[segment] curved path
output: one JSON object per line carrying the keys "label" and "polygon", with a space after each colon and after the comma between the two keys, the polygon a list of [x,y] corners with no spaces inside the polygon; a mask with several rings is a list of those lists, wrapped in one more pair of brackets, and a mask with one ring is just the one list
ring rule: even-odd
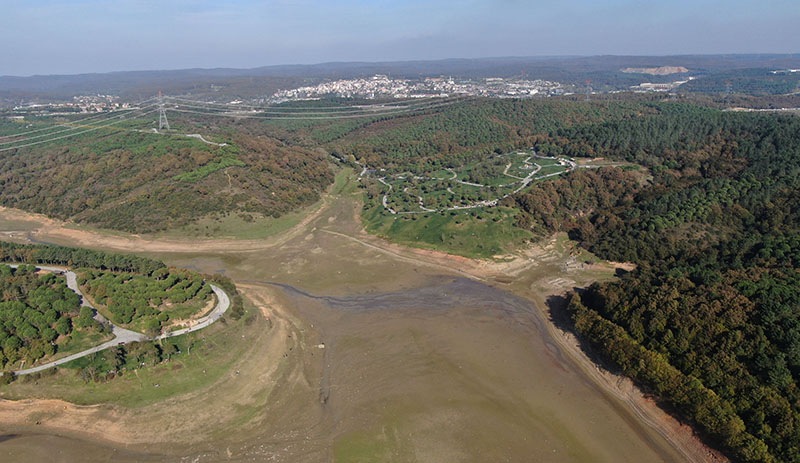
{"label": "curved path", "polygon": [[[68,287],[81,297],[81,305],[89,307],[95,310],[95,319],[102,323],[107,323],[111,325],[114,338],[95,347],[31,368],[15,371],[14,374],[18,376],[39,372],[92,354],[116,346],[129,343],[164,339],[197,331],[210,325],[219,319],[230,308],[230,299],[226,292],[214,284],[209,284],[217,297],[217,303],[211,312],[195,321],[190,327],[170,332],[154,337],[149,337],[141,333],[125,329],[114,324],[101,315],[86,299],[78,286],[76,274],[72,271],[63,268],[37,265],[35,268],[65,275]],[[5,264],[17,268],[18,264]]]}
{"label": "curved path", "polygon": [[164,339],[189,333],[206,327],[220,319],[230,306],[230,301],[229,297],[225,291],[215,285],[209,284],[217,297],[217,303],[213,310],[208,314],[194,321],[190,327],[185,328],[169,332],[153,338],[152,340]]}
{"label": "curved path", "polygon": [[[542,156],[535,153],[522,161],[523,165],[535,167],[525,178],[509,174],[508,171],[513,163],[507,164],[502,174],[518,180],[511,183],[499,185],[501,187],[511,187],[519,182],[519,186],[510,192],[494,199],[487,199],[474,202],[470,204],[433,209],[425,207],[424,200],[421,196],[417,196],[420,211],[400,211],[389,207],[389,194],[393,189],[393,185],[386,181],[387,176],[375,178],[382,184],[388,187],[387,193],[382,196],[382,207],[393,215],[401,214],[405,215],[420,214],[431,212],[442,212],[466,210],[497,206],[499,202],[523,190],[535,181],[561,175],[574,170],[578,167],[575,162],[565,157],[554,157]],[[529,162],[533,157],[541,159],[557,160],[564,170],[539,176],[535,175],[542,170],[542,166],[534,162]],[[415,180],[449,180],[460,184],[478,188],[487,188],[491,186],[457,179],[457,174],[453,169],[447,168],[453,175],[449,178],[427,177],[409,175]],[[368,167],[364,166],[359,178],[368,173]],[[394,174],[393,178],[400,179],[407,177]],[[447,191],[454,194],[451,188],[447,186]],[[402,191],[408,193],[408,187]]]}

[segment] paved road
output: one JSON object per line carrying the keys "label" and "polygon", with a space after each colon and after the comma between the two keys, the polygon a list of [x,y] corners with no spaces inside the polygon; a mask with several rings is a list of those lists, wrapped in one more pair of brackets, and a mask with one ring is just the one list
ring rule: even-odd
{"label": "paved road", "polygon": [[[42,266],[35,266],[39,269],[65,275],[68,287],[80,296],[82,306],[86,306],[95,310],[94,318],[102,323],[109,323],[112,327],[113,339],[92,348],[34,367],[13,372],[18,376],[39,372],[92,354],[118,345],[143,341],[164,339],[196,331],[209,326],[223,316],[230,306],[230,299],[226,292],[215,285],[210,285],[217,298],[217,304],[209,314],[197,320],[189,327],[151,338],[141,333],[125,329],[113,324],[102,316],[86,299],[78,286],[76,274],[70,270],[58,267]],[[16,268],[17,264],[5,264]]]}
{"label": "paved road", "polygon": [[214,309],[207,315],[198,319],[189,327],[163,334],[154,338],[154,340],[163,339],[188,333],[204,328],[215,322],[224,315],[225,311],[230,307],[230,300],[226,292],[220,288],[212,284],[211,287],[217,297],[218,301]]}

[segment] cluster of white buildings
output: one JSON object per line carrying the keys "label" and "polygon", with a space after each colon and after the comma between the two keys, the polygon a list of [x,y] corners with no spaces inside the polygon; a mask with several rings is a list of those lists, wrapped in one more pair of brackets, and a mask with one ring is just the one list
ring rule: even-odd
{"label": "cluster of white buildings", "polygon": [[477,81],[464,81],[456,83],[451,79],[446,81],[442,79],[426,79],[425,83],[430,83],[434,88],[451,93],[504,98],[517,98],[538,95],[553,95],[565,93],[562,83],[537,79],[533,80],[514,78],[494,78],[484,79]]}
{"label": "cluster of white buildings", "polygon": [[636,85],[630,87],[632,91],[637,92],[668,92],[674,90],[680,86],[694,79],[694,77],[690,77],[686,80],[677,81],[665,83],[654,83],[646,82]]}
{"label": "cluster of white buildings", "polygon": [[389,97],[406,91],[405,81],[393,80],[381,74],[368,79],[339,80],[320,84],[315,86],[308,86],[287,90],[280,91],[273,94],[272,99],[281,101],[318,98],[333,95],[346,98],[353,97],[364,97],[368,98]]}
{"label": "cluster of white buildings", "polygon": [[55,103],[34,103],[13,107],[14,110],[36,111],[78,113],[86,113],[101,112],[119,109],[128,109],[129,103],[119,101],[119,97],[114,95],[99,95],[86,95],[74,96],[71,102]]}
{"label": "cluster of white buildings", "polygon": [[381,98],[406,98],[445,97],[459,95],[503,97],[524,97],[536,95],[549,95],[563,93],[563,87],[560,83],[541,80],[507,79],[503,78],[488,78],[477,81],[467,80],[457,81],[450,77],[427,78],[418,80],[392,79],[385,75],[376,75],[369,78],[363,78],[332,81],[313,86],[302,87],[276,92],[267,100],[272,103],[295,100],[317,99],[329,96],[372,99]]}
{"label": "cluster of white buildings", "polygon": [[89,111],[93,110],[97,111],[105,109],[110,109],[127,108],[128,103],[119,103],[119,97],[114,95],[103,95],[99,94],[97,95],[82,95],[73,97],[73,105]]}

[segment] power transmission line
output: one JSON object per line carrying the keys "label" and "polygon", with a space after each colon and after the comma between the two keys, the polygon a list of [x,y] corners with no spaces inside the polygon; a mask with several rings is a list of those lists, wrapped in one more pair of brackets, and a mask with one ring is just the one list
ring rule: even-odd
{"label": "power transmission line", "polygon": [[[105,112],[94,115],[81,119],[70,121],[70,123],[78,123],[105,117],[120,112],[127,112],[140,110],[143,104],[156,99],[152,97],[134,104],[136,107],[123,108]],[[0,136],[0,139],[15,138],[33,133],[37,133],[54,129],[61,126],[60,124],[50,126],[6,135]],[[48,115],[43,117],[53,117]]]}
{"label": "power transmission line", "polygon": [[[164,97],[159,91],[159,96],[143,100],[140,104],[152,101],[157,98],[158,102],[141,107],[116,110],[89,117],[2,137],[17,139],[0,142],[0,152],[29,147],[60,140],[111,127],[117,130],[151,133],[153,132],[114,126],[128,120],[125,116],[132,115],[131,119],[146,116],[155,112],[159,113],[159,130],[171,130],[166,115],[165,99],[176,103],[170,110],[177,112],[210,116],[271,120],[331,120],[393,116],[423,112],[448,106],[461,101],[466,101],[473,98],[460,96],[441,99],[435,98],[350,107],[329,106],[325,107],[296,108],[267,106],[262,112],[253,107],[252,113],[241,113],[242,106],[197,101],[172,97]],[[25,137],[26,134],[45,132],[34,136]],[[223,106],[221,108],[207,107],[209,105]],[[174,135],[162,132],[154,132],[163,135]],[[319,109],[331,109],[320,113]],[[194,103],[187,104],[180,101]],[[273,111],[278,109],[287,111]]]}
{"label": "power transmission line", "polygon": [[452,97],[448,98],[432,97],[418,98],[392,102],[344,106],[340,105],[332,106],[315,106],[309,107],[281,106],[271,105],[261,106],[211,102],[205,101],[193,100],[185,98],[168,96],[167,99],[171,101],[175,101],[179,104],[184,103],[189,103],[206,107],[211,107],[218,106],[223,108],[213,108],[218,109],[240,110],[245,109],[256,112],[289,112],[324,111],[331,110],[332,112],[365,110],[371,108],[383,108],[401,106],[408,106],[426,104],[432,101],[440,101],[450,99],[457,99],[463,97]]}
{"label": "power transmission line", "polygon": [[[92,126],[88,126],[92,128],[76,132],[75,132],[44,140],[22,144],[4,148],[0,148],[0,152],[2,152],[37,145],[68,138],[79,135],[95,131],[100,129],[107,128],[125,121],[127,119],[121,119],[104,125]],[[144,116],[155,112],[157,110],[153,109],[142,114],[140,116]]]}
{"label": "power transmission line", "polygon": [[[417,112],[421,112],[451,105],[457,101],[463,101],[467,99],[460,99],[437,103],[433,103],[422,106],[415,106],[386,108],[382,110],[363,111],[358,113],[314,113],[310,112],[288,113],[272,113],[268,112],[246,113],[233,111],[223,112],[216,109],[212,109],[190,105],[178,105],[171,109],[176,112],[213,116],[217,116],[237,118],[273,120],[317,120],[346,119],[376,117],[406,114]],[[192,109],[181,109],[183,108],[194,108]]]}
{"label": "power transmission line", "polygon": [[[79,130],[83,128],[92,127],[111,120],[120,119],[124,119],[126,115],[133,111],[140,111],[147,108],[152,107],[152,105],[132,110],[126,110],[126,114],[111,115],[110,113],[106,113],[102,119],[97,119],[97,117],[68,122],[61,124],[56,124],[48,129],[62,128],[61,130],[57,130],[33,136],[26,136],[8,141],[0,142],[0,146],[18,143],[48,137],[62,133]],[[96,119],[89,123],[85,123],[90,119]],[[44,131],[42,128],[36,132]]]}

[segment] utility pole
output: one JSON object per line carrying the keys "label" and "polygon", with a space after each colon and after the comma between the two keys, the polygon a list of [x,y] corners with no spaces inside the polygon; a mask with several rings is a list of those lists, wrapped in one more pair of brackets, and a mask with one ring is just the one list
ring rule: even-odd
{"label": "utility pole", "polygon": [[163,101],[163,96],[160,90],[158,95],[159,103],[159,130],[164,130],[162,129],[170,130],[170,129]]}

